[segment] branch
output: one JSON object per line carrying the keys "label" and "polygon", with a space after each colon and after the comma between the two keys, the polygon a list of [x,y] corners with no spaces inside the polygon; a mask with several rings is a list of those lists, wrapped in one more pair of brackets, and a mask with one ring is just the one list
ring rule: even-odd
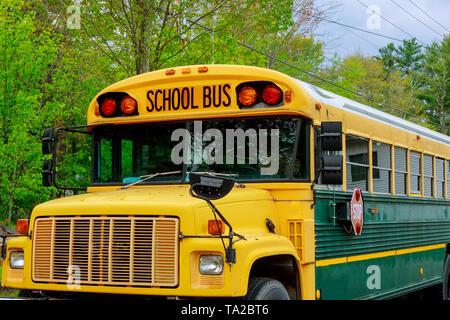
{"label": "branch", "polygon": [[[118,63],[126,73],[129,77],[131,75],[129,71],[128,70],[117,57],[112,49],[102,35],[95,26],[95,24],[91,21],[84,17],[82,18],[84,19],[92,24],[101,38],[108,48],[111,53],[111,55],[106,52],[102,47],[98,45],[96,41],[92,40],[95,45],[107,56],[112,60]],[[83,23],[80,24],[90,39],[93,38],[89,33]]]}

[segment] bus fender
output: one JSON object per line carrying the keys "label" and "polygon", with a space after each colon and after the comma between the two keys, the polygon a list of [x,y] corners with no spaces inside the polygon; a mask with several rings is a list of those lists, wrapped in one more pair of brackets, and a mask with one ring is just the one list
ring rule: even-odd
{"label": "bus fender", "polygon": [[234,270],[232,279],[233,287],[239,291],[232,294],[236,296],[245,296],[247,289],[251,270],[255,262],[263,258],[266,258],[278,256],[291,256],[295,261],[298,272],[301,272],[301,264],[300,259],[294,246],[290,240],[283,236],[274,234],[268,234],[266,235],[251,237],[247,237],[245,241],[236,242],[237,262],[235,266],[238,270]]}

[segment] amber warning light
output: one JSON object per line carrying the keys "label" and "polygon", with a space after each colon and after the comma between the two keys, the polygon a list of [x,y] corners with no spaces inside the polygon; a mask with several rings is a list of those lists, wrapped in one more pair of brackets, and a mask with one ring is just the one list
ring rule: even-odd
{"label": "amber warning light", "polygon": [[106,117],[126,116],[137,115],[137,101],[126,93],[108,93],[99,97],[98,100],[100,107],[98,112],[101,116]]}
{"label": "amber warning light", "polygon": [[17,229],[17,233],[22,234],[28,234],[29,220],[27,219],[19,219],[18,218],[16,227]]}
{"label": "amber warning light", "polygon": [[218,235],[223,234],[225,227],[224,221],[220,220],[209,220],[208,223],[208,233],[212,235]]}
{"label": "amber warning light", "polygon": [[250,108],[255,108],[276,107],[281,106],[283,101],[283,91],[275,84],[270,82],[264,81],[257,81],[255,82],[249,82],[241,84],[237,87],[238,104],[241,109]]}

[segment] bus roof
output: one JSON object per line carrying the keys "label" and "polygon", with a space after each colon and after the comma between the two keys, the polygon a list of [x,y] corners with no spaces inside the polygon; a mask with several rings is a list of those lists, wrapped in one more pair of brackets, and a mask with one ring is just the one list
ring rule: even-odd
{"label": "bus roof", "polygon": [[418,134],[429,139],[442,143],[450,144],[450,137],[406,120],[400,118],[393,115],[344,97],[328,91],[300,80],[297,80],[310,95],[317,100],[342,110],[360,115],[406,131],[414,134]]}
{"label": "bus roof", "polygon": [[[344,113],[350,113],[417,135],[442,144],[450,145],[450,137],[363,104],[333,93],[321,88],[291,77],[278,71],[256,67],[239,65],[195,65],[193,66],[183,66],[155,71],[131,77],[113,84],[98,93],[91,103],[88,113],[88,125],[107,123],[135,123],[144,121],[169,120],[198,117],[202,118],[213,117],[230,117],[239,115],[244,116],[265,116],[271,114],[286,114],[301,113],[306,117],[318,121],[315,103],[322,103],[340,110]],[[198,86],[208,84],[230,83],[234,86],[247,81],[272,81],[278,85],[284,90],[293,90],[293,100],[282,107],[244,110],[237,107],[233,109],[227,108],[214,108],[204,112],[200,110],[181,111],[176,114],[167,112],[153,113],[144,112],[135,117],[102,118],[98,113],[99,106],[97,99],[103,94],[113,92],[126,92],[136,99],[139,105],[144,106],[147,102],[147,94],[151,88],[168,88],[182,85],[189,86]],[[236,99],[236,93],[231,90],[232,99]],[[207,72],[199,70],[206,67]],[[189,69],[189,73],[184,72]]]}

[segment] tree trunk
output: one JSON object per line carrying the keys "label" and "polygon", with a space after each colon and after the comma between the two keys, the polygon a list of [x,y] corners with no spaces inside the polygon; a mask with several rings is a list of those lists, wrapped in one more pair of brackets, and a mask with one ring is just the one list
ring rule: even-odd
{"label": "tree trunk", "polygon": [[150,27],[149,22],[152,21],[148,18],[150,12],[148,0],[137,0],[136,2],[138,6],[138,15],[137,19],[138,23],[137,36],[137,48],[135,48],[136,52],[136,74],[146,73],[150,71],[149,65],[150,55],[150,50],[149,46],[150,40]]}

